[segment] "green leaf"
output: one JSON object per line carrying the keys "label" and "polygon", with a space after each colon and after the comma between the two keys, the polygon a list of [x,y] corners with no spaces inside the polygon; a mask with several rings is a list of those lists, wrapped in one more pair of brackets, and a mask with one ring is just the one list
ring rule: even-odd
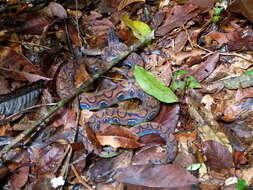
{"label": "green leaf", "polygon": [[186,81],[188,85],[188,88],[202,88],[202,87],[196,78],[192,76],[189,76],[185,78]]}
{"label": "green leaf", "polygon": [[212,18],[212,22],[219,22],[220,21],[222,17],[220,16],[215,16],[213,17]]}
{"label": "green leaf", "polygon": [[191,171],[195,171],[197,170],[201,167],[201,163],[195,163],[191,165],[185,170]]}
{"label": "green leaf", "polygon": [[236,190],[243,190],[247,188],[247,185],[245,180],[243,179],[238,179],[237,182]]}
{"label": "green leaf", "polygon": [[189,72],[185,70],[181,70],[179,71],[178,71],[174,73],[172,78],[175,80],[179,79],[180,76],[183,75],[187,74]]}
{"label": "green leaf", "polygon": [[179,101],[178,97],[175,95],[171,89],[167,87],[160,81],[155,78],[153,74],[147,71],[143,68],[137,65],[136,64],[134,72],[134,76],[137,82],[144,91],[148,94],[155,97],[156,98],[162,102],[169,103],[174,103]]}
{"label": "green leaf", "polygon": [[140,39],[144,38],[144,37],[152,32],[151,28],[146,24],[144,22],[133,20],[132,21],[126,13],[121,19],[133,32],[133,34],[134,34],[136,38]]}
{"label": "green leaf", "polygon": [[223,10],[223,7],[218,7],[214,9],[214,15],[220,16],[218,15],[220,15],[222,10]]}
{"label": "green leaf", "polygon": [[253,75],[253,70],[248,70],[250,71],[247,71],[243,74],[248,75]]}
{"label": "green leaf", "polygon": [[[178,89],[184,89],[185,87],[190,88],[201,88],[201,86],[197,79],[192,76],[188,76],[184,78],[180,79],[180,76],[184,75],[188,73],[189,72],[185,70],[181,70],[179,71],[174,73],[172,77],[172,82],[170,86],[170,88],[174,91]],[[184,85],[188,84],[187,85],[187,86]]]}

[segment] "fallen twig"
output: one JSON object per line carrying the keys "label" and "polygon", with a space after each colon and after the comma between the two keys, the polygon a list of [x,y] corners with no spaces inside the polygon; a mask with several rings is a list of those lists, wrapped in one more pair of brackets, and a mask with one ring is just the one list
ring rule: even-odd
{"label": "fallen twig", "polygon": [[136,43],[131,46],[127,50],[123,52],[118,56],[113,59],[110,63],[107,63],[107,66],[99,71],[98,73],[94,75],[82,84],[79,88],[75,89],[73,93],[68,96],[64,99],[60,101],[56,104],[56,106],[51,107],[50,111],[45,115],[41,117],[38,121],[33,124],[31,128],[27,129],[20,134],[9,144],[3,147],[3,148],[0,152],[0,157],[1,157],[10,150],[25,137],[27,136],[38,128],[39,128],[41,124],[45,122],[48,118],[60,108],[62,107],[75,97],[86,90],[87,87],[102,75],[107,71],[109,70],[115,65],[125,58],[131,53],[137,50],[137,48],[141,47],[141,46],[145,45],[153,39],[153,33],[151,33],[141,40],[137,41]]}

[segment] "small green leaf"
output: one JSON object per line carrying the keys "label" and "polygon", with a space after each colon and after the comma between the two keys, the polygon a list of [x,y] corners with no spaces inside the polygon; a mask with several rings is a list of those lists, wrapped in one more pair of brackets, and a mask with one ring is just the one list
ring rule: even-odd
{"label": "small green leaf", "polygon": [[192,76],[189,76],[185,78],[186,81],[188,85],[188,88],[202,88],[200,84],[196,78]]}
{"label": "small green leaf", "polygon": [[217,16],[221,14],[221,12],[223,9],[223,7],[218,7],[214,9],[214,15],[218,15]]}
{"label": "small green leaf", "polygon": [[201,163],[195,163],[191,165],[185,170],[191,171],[195,171],[197,170],[201,167]]}
{"label": "small green leaf", "polygon": [[212,22],[215,22],[213,23],[218,22],[220,21],[222,17],[220,16],[216,16],[212,17]]}
{"label": "small green leaf", "polygon": [[180,76],[183,75],[187,74],[189,72],[185,70],[181,70],[179,71],[178,71],[174,73],[172,78],[174,79],[172,80],[176,80],[179,79]]}
{"label": "small green leaf", "polygon": [[172,103],[177,102],[179,101],[178,97],[175,95],[171,89],[167,87],[160,81],[155,78],[153,74],[147,71],[143,68],[137,65],[136,64],[134,72],[134,76],[137,82],[144,91],[148,94],[155,97],[156,98],[162,102],[168,103]]}
{"label": "small green leaf", "polygon": [[247,185],[245,180],[243,179],[238,179],[237,182],[236,190],[243,190],[248,187],[247,186]]}
{"label": "small green leaf", "polygon": [[133,32],[133,34],[134,34],[136,38],[140,39],[144,38],[144,37],[152,32],[151,28],[146,24],[144,22],[133,20],[132,21],[126,13],[121,19]]}
{"label": "small green leaf", "polygon": [[253,75],[253,70],[248,70],[250,71],[247,71],[243,74],[248,75]]}
{"label": "small green leaf", "polygon": [[170,86],[171,90],[174,91],[178,89],[184,89],[185,87],[185,81],[180,81],[176,80],[178,81],[173,81]]}

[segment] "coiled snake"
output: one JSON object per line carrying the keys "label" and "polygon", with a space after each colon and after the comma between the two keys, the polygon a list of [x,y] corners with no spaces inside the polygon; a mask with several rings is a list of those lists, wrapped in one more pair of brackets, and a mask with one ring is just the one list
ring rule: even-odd
{"label": "coiled snake", "polygon": [[[94,130],[99,129],[101,125],[108,123],[110,124],[123,125],[129,125],[134,126],[130,129],[139,136],[143,136],[147,134],[156,134],[161,136],[166,141],[165,149],[167,153],[167,157],[166,162],[169,162],[173,160],[177,151],[177,143],[171,131],[167,129],[161,124],[150,122],[159,112],[160,108],[160,102],[153,97],[145,93],[138,85],[133,76],[134,64],[143,65],[142,57],[135,53],[130,54],[121,64],[119,69],[115,69],[126,79],[124,79],[117,83],[112,81],[104,80],[107,82],[106,87],[94,93],[84,93],[80,95],[80,105],[81,109],[93,110],[94,114],[89,119],[88,125]],[[126,50],[127,46],[125,44],[121,43],[113,30],[109,31],[108,47],[104,51],[103,56],[102,54],[103,63],[109,62],[122,51]],[[128,110],[118,107],[112,107],[122,100],[139,99],[141,102],[137,109],[132,110]],[[68,89],[62,83],[67,81],[60,80],[65,77],[59,79],[59,88],[58,92],[65,93],[61,91]],[[101,66],[89,65],[91,73],[95,73]],[[61,70],[66,74],[67,68]],[[68,68],[74,69],[73,64]],[[156,163],[160,163],[158,160]]]}

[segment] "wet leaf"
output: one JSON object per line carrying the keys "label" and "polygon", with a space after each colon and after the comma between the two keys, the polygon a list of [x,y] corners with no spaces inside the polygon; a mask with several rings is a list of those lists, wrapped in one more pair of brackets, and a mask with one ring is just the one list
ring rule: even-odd
{"label": "wet leaf", "polygon": [[136,38],[141,39],[142,39],[146,36],[152,32],[151,28],[146,24],[144,22],[133,20],[132,21],[126,13],[122,18],[122,21],[130,28],[131,28],[132,31]]}
{"label": "wet leaf", "polygon": [[167,87],[161,82],[154,77],[153,74],[147,71],[143,68],[139,66],[135,66],[134,75],[136,80],[143,90],[148,94],[153,96],[159,100],[166,103],[174,103],[179,101],[178,97],[173,93],[171,89]]}
{"label": "wet leaf", "polygon": [[125,169],[116,177],[118,181],[126,183],[144,186],[151,187],[157,187],[172,188],[181,187],[196,183],[197,179],[185,170],[180,167],[176,165],[170,164],[166,164],[168,165],[138,165],[134,166],[132,165]]}
{"label": "wet leaf", "polygon": [[33,106],[37,101],[42,91],[45,86],[45,82],[43,81],[37,81],[39,82],[32,83],[29,85],[19,88],[15,90],[10,93],[3,95],[0,96],[0,114],[9,115],[16,113],[26,108]]}

